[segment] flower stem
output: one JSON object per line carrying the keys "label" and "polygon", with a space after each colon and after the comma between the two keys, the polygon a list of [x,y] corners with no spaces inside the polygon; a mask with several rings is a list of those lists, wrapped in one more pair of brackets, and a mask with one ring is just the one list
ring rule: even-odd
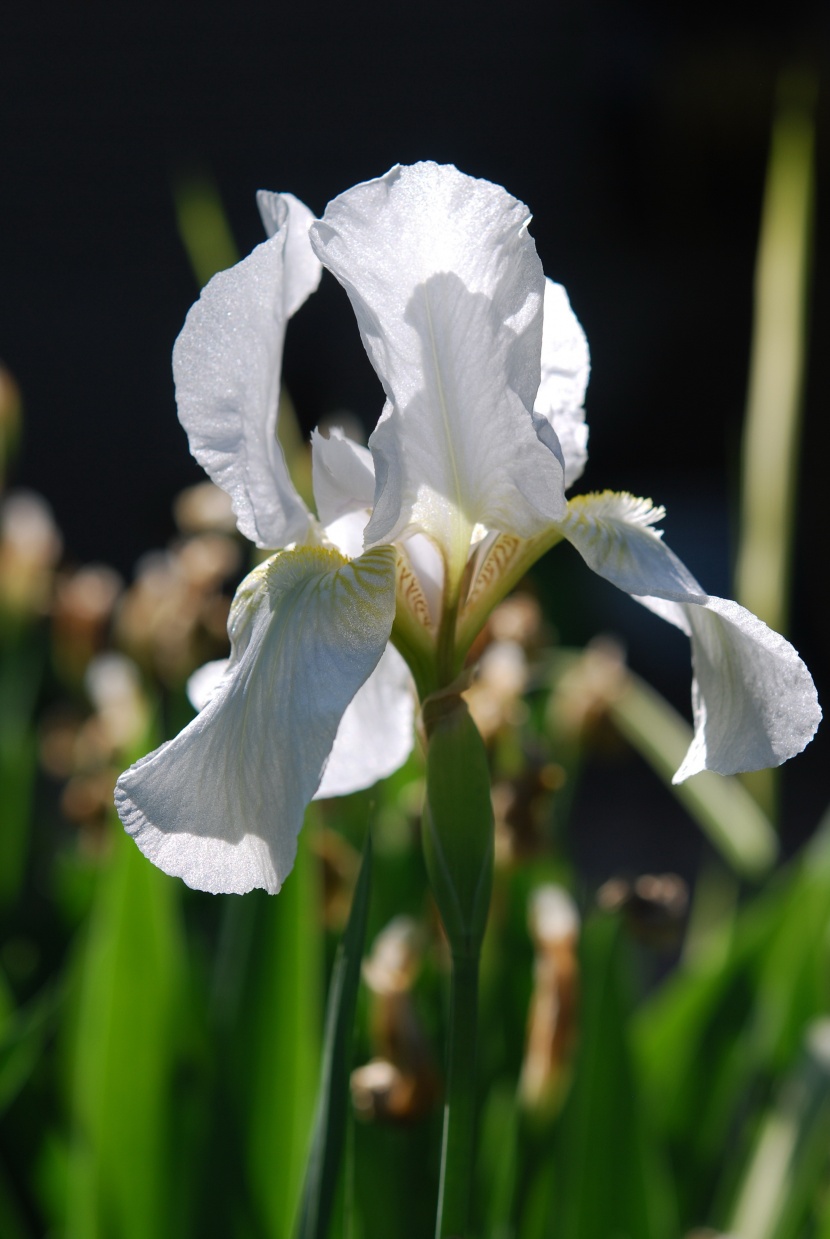
{"label": "flower stem", "polygon": [[443,692],[423,702],[424,723],[428,736],[426,793],[422,837],[427,874],[450,946],[452,965],[443,1148],[436,1234],[438,1239],[467,1239],[475,1145],[475,1057],[479,960],[486,927],[492,890],[494,829],[489,770],[485,746],[460,693]]}
{"label": "flower stem", "polygon": [[479,957],[477,951],[470,955],[454,955],[452,961],[447,1064],[448,1075],[444,1119],[441,1171],[436,1230],[436,1239],[467,1239],[475,1149],[475,1091],[477,1008]]}
{"label": "flower stem", "polygon": [[447,686],[455,679],[458,670],[456,666],[456,627],[460,601],[457,594],[451,602],[445,602],[437,638],[436,660],[439,684],[443,687]]}

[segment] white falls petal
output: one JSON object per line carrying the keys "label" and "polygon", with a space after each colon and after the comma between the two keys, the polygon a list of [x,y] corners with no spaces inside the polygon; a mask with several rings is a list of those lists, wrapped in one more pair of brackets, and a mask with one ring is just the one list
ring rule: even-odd
{"label": "white falls petal", "polygon": [[413,747],[415,700],[412,678],[405,661],[392,645],[388,645],[374,672],[358,691],[343,715],[315,799],[344,795],[366,788],[397,770],[405,762]]}
{"label": "white falls petal", "polygon": [[528,209],[498,186],[462,175],[454,168],[420,163],[358,186],[333,201],[310,232],[313,249],[348,291],[368,354],[384,386],[388,403],[370,442],[377,476],[374,511],[366,536],[369,546],[420,530],[432,536],[454,563],[465,557],[474,524],[530,536],[564,514],[563,468],[558,443],[548,421],[531,413],[539,385],[544,279],[528,227]]}
{"label": "white falls petal", "polygon": [[144,854],[163,870],[202,890],[241,893],[258,886],[275,893],[292,867],[305,808],[317,789],[343,714],[361,685],[369,678],[386,648],[395,608],[395,552],[390,547],[376,549],[349,563],[334,551],[312,548],[282,552],[253,571],[238,589],[228,626],[232,642],[231,666],[219,688],[199,715],[174,739],[132,766],[117,782],[116,804],[121,820]]}
{"label": "white falls petal", "polygon": [[685,610],[691,626],[694,671],[693,696],[695,738],[673,781],[679,782],[705,768],[724,774],[777,766],[803,750],[815,733],[822,715],[809,671],[791,644],[736,602],[711,596],[704,607],[688,605]]}
{"label": "white falls petal", "polygon": [[308,228],[314,216],[291,195],[265,196],[274,234],[237,265],[216,275],[203,290],[199,300],[191,309],[173,351],[173,365],[179,417],[188,435],[191,451],[215,483],[230,495],[240,531],[261,547],[281,547],[305,537],[309,513],[291,482],[276,432],[284,335],[288,319],[318,285],[322,270],[309,245]]}
{"label": "white falls petal", "polygon": [[593,570],[690,635],[694,676],[692,693],[695,736],[687,754],[673,781],[678,782],[704,769],[730,774],[779,765],[802,750],[814,734],[822,715],[809,672],[792,645],[735,602],[707,595],[677,557],[664,544],[652,523],[664,514],[646,501],[607,492],[573,499],[561,529]]}
{"label": "white falls petal", "polygon": [[589,351],[586,336],[572,309],[565,288],[546,278],[541,361],[541,381],[533,409],[550,422],[558,437],[564,460],[566,490],[580,477],[587,461],[588,428],[585,422],[584,400],[590,371]]}

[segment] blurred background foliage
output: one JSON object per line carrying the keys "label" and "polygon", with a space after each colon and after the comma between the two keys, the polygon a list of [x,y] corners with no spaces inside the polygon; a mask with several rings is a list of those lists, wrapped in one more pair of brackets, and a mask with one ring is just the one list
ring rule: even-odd
{"label": "blurred background foliage", "polygon": [[[545,269],[567,284],[593,347],[592,466],[585,482],[639,489],[669,504],[668,539],[714,591],[732,594],[793,636],[820,681],[827,668],[823,493],[795,481],[817,477],[817,415],[827,362],[808,346],[827,310],[814,258],[816,172],[828,130],[811,73],[779,81],[783,55],[814,59],[812,10],[715,25],[600,4],[516,21],[496,8],[456,11],[400,29],[392,13],[372,33],[351,10],[314,38],[297,14],[233,22],[208,10],[200,22],[149,12],[125,24],[58,14],[48,38],[11,16],[0,88],[19,123],[5,139],[22,176],[5,201],[0,392],[0,925],[0,1234],[5,1239],[212,1236],[277,1239],[295,1234],[323,1060],[325,998],[370,825],[374,843],[364,962],[349,1067],[343,1159],[331,1232],[357,1239],[417,1239],[432,1232],[440,1134],[447,958],[420,856],[421,756],[372,791],[310,808],[295,870],[278,898],[205,896],[155,871],[124,836],[110,808],[116,773],[192,717],[183,686],[194,667],[225,652],[228,600],[250,561],[222,495],[198,479],[175,428],[167,354],[196,287],[259,239],[251,195],[261,181],[298,192],[319,212],[330,195],[400,159],[434,156],[503,183],[530,202]],[[488,1239],[667,1239],[725,1234],[757,1239],[830,1236],[830,821],[822,742],[780,776],[668,784],[688,739],[685,654],[651,617],[620,608],[561,551],[494,614],[478,650],[482,670],[469,698],[492,759],[498,869],[483,967],[476,1235]],[[309,479],[304,431],[342,406],[370,419],[378,398],[334,288],[289,333],[283,443],[301,490]],[[747,375],[749,392],[740,454],[737,429]],[[28,63],[42,91],[24,88]]]}

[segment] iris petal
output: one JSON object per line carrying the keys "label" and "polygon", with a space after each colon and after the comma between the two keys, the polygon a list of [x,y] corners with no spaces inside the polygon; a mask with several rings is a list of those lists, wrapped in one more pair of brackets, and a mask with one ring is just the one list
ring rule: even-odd
{"label": "iris petal", "polygon": [[283,344],[287,320],[317,286],[322,271],[307,242],[312,213],[289,194],[269,197],[274,234],[237,265],[214,276],[190,311],[174,348],[173,363],[179,417],[188,435],[191,451],[215,483],[230,495],[240,531],[261,547],[281,547],[304,538],[310,516],[291,480],[276,434]]}
{"label": "iris petal", "polygon": [[335,199],[311,230],[312,247],[349,292],[365,347],[386,391],[387,405],[370,442],[377,476],[374,511],[365,536],[369,545],[391,541],[417,530],[430,535],[456,567],[466,559],[471,530],[477,524],[530,536],[564,514],[563,469],[555,435],[545,418],[533,419],[532,408],[539,387],[544,277],[527,225],[528,209],[498,186],[462,175],[454,168],[420,163],[358,186]]}
{"label": "iris petal", "polygon": [[747,610],[731,601],[707,595],[678,558],[665,545],[652,524],[664,514],[647,500],[609,492],[572,499],[562,531],[593,570],[690,635],[694,673],[692,694],[695,735],[688,752],[673,780],[677,783],[706,768],[725,775],[779,765],[804,749],[814,734],[822,715],[809,672],[791,644]]}
{"label": "iris petal", "polygon": [[313,484],[315,500],[320,521],[325,526],[350,513],[371,509],[375,486],[374,465],[368,449],[348,438],[340,428],[330,429],[328,437],[324,437],[317,429],[311,435]]}
{"label": "iris petal", "polygon": [[585,422],[584,400],[590,369],[588,344],[584,333],[572,309],[565,288],[546,278],[541,361],[541,381],[533,410],[550,422],[558,438],[564,462],[566,491],[581,475],[587,461],[588,428]]}
{"label": "iris petal", "polygon": [[344,795],[366,788],[400,768],[412,750],[414,739],[414,686],[406,663],[394,647],[389,644],[373,673],[358,691],[344,713],[315,799]]}
{"label": "iris petal", "polygon": [[124,825],[145,855],[166,872],[183,878],[191,886],[214,892],[244,892],[256,887],[276,892],[292,867],[305,807],[316,792],[345,709],[374,670],[385,650],[395,613],[395,554],[391,548],[378,548],[349,563],[336,552],[316,548],[282,552],[258,568],[240,585],[231,614],[232,655],[228,672],[202,712],[174,739],[132,766],[117,782],[116,804]]}

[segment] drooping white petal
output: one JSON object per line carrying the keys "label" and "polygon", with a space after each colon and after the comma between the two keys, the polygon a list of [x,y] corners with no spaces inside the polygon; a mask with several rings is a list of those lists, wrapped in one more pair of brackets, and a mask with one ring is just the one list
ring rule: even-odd
{"label": "drooping white petal", "polygon": [[679,782],[705,768],[725,774],[777,766],[803,750],[815,733],[822,715],[810,673],[791,644],[736,602],[711,596],[704,607],[688,605],[685,609],[691,628],[695,677],[693,685],[694,740],[673,781]]}
{"label": "drooping white petal", "polygon": [[311,231],[312,247],[349,293],[366,349],[383,384],[389,402],[370,441],[377,477],[374,512],[366,533],[367,545],[390,541],[418,529],[431,535],[454,563],[466,557],[470,531],[476,523],[529,536],[564,514],[563,468],[556,438],[544,418],[533,419],[532,408],[539,385],[544,279],[532,239],[527,232],[528,209],[498,186],[462,175],[455,168],[426,164],[394,169],[380,179],[359,185],[333,201]]}
{"label": "drooping white petal", "polygon": [[348,563],[336,552],[314,547],[280,553],[251,573],[237,591],[229,625],[232,643],[231,668],[217,691],[199,715],[177,737],[131,767],[117,782],[116,804],[123,823],[144,854],[165,871],[204,891],[241,893],[258,886],[275,893],[292,867],[305,807],[315,793],[346,707],[373,671],[386,648],[395,607],[395,553],[385,546]]}
{"label": "drooping white petal", "polygon": [[391,774],[405,762],[413,747],[415,699],[412,679],[406,663],[396,649],[390,644],[370,677],[358,691],[343,715],[315,799],[344,795],[368,787]]}
{"label": "drooping white petal", "polygon": [[580,477],[587,461],[588,428],[585,422],[584,399],[590,370],[589,351],[586,337],[572,309],[565,288],[546,278],[541,361],[541,381],[534,405],[534,412],[543,416],[551,423],[558,437],[564,460],[566,490]]}
{"label": "drooping white petal", "polygon": [[792,645],[735,602],[707,595],[677,557],[664,544],[652,523],[664,514],[646,501],[607,492],[572,499],[562,531],[594,571],[638,598],[646,606],[687,633],[692,641],[694,740],[673,781],[678,782],[705,768],[727,775],[779,765],[802,750],[814,734],[822,715],[809,672]]}
{"label": "drooping white petal", "polygon": [[317,286],[322,270],[309,245],[308,228],[314,216],[290,194],[268,197],[266,217],[271,219],[273,235],[236,266],[215,276],[203,290],[199,300],[191,309],[174,348],[173,363],[179,417],[188,435],[191,451],[215,483],[230,495],[240,531],[261,547],[281,547],[304,538],[308,525],[308,512],[291,482],[276,432],[283,344],[287,320]]}

